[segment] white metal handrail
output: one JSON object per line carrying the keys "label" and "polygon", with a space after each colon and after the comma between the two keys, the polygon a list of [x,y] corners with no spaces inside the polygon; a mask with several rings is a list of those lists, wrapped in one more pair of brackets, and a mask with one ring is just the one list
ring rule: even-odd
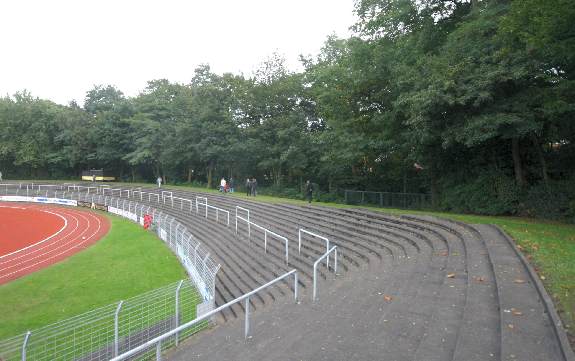
{"label": "white metal handrail", "polygon": [[[337,258],[338,260],[337,251],[337,246],[334,246],[330,249],[323,255],[314,262],[313,269],[313,299],[314,303],[316,301],[317,287],[317,267],[320,262],[325,258],[329,259],[329,255],[333,252],[335,253],[334,270],[334,274],[337,275]],[[329,272],[329,265],[327,265],[327,268]]]}
{"label": "white metal handrail", "polygon": [[298,274],[296,269],[293,270],[235,299],[199,317],[153,339],[137,347],[110,360],[111,361],[119,361],[124,360],[138,353],[154,346],[156,346],[156,360],[161,360],[161,342],[177,334],[202,321],[210,318],[219,312],[235,304],[245,300],[245,316],[244,337],[247,338],[250,330],[249,315],[249,305],[250,297],[260,291],[292,275],[294,276],[294,298],[297,303],[298,299]]}
{"label": "white metal handrail", "polygon": [[179,200],[181,205],[180,209],[183,210],[183,206],[184,202],[189,202],[190,204],[190,212],[192,212],[193,204],[193,200],[190,199],[177,197],[173,197],[173,199]]}
{"label": "white metal handrail", "polygon": [[[330,255],[329,254],[330,246],[330,242],[328,238],[322,236],[306,230],[300,228],[298,232],[298,251],[301,255],[301,249],[302,233],[304,233],[316,238],[323,239],[326,243],[326,254]],[[326,266],[329,267],[329,257],[328,255],[326,262]]]}
{"label": "white metal handrail", "polygon": [[[267,235],[269,234],[284,241],[285,249],[285,256],[286,264],[289,264],[289,240],[285,237],[278,234],[266,228],[248,220],[240,216],[236,215],[236,231],[237,229],[237,220],[239,219],[247,223],[249,227],[251,225],[257,228],[264,232],[264,250],[267,254]],[[251,234],[249,237],[251,240]]]}
{"label": "white metal handrail", "polygon": [[[216,212],[216,222],[219,222],[219,213],[221,212],[226,214],[226,219],[227,219],[226,223],[228,227],[229,226],[230,220],[229,221],[230,216],[230,212],[221,208],[211,205],[210,206],[207,202],[207,197],[203,197],[197,196],[196,199],[196,213],[199,213],[199,206],[205,206],[205,217],[207,220],[208,216],[208,209],[214,209]],[[204,203],[201,203],[200,200],[204,200]]]}
{"label": "white metal handrail", "polygon": [[171,200],[172,206],[173,208],[173,193],[170,191],[166,191],[162,190],[161,193],[163,203],[165,204],[166,200],[166,198],[170,198]]}
{"label": "white metal handrail", "polygon": [[236,206],[235,209],[235,232],[237,236],[238,226],[237,218],[238,220],[238,210],[242,210],[242,211],[246,212],[247,216],[248,226],[248,238],[250,237],[251,233],[251,227],[249,222],[250,218],[250,210],[239,206]]}
{"label": "white metal handrail", "polygon": [[[207,217],[207,211],[208,213],[207,204],[207,197],[204,197],[196,196],[196,213],[199,213],[199,205],[205,205],[206,207],[205,214],[206,219]],[[204,203],[199,203],[200,200],[204,200]]]}

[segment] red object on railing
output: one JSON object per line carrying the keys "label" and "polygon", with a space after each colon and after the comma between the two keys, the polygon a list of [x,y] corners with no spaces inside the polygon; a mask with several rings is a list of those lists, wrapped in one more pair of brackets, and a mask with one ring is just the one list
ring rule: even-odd
{"label": "red object on railing", "polygon": [[144,226],[143,224],[144,229],[148,229],[151,226],[153,218],[152,219],[152,215],[148,214],[147,214],[145,215],[144,216]]}

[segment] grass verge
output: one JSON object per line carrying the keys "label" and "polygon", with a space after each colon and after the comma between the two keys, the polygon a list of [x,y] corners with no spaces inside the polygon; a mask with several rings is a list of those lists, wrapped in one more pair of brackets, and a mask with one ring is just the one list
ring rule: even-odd
{"label": "grass verge", "polygon": [[111,221],[111,231],[102,239],[84,251],[50,267],[6,284],[0,287],[0,313],[2,320],[0,330],[0,340],[33,329],[124,299],[129,298],[187,277],[184,270],[170,250],[153,233],[143,230],[141,226],[112,215],[105,214]]}

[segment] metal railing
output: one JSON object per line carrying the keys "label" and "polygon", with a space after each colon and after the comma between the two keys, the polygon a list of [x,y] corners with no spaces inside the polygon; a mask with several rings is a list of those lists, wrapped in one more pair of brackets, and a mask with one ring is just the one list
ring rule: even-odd
{"label": "metal railing", "polygon": [[[79,206],[103,205],[109,211],[139,223],[143,222],[144,215],[151,214],[153,218],[153,228],[161,239],[173,250],[190,276],[190,282],[180,282],[175,290],[174,302],[166,300],[166,288],[158,289],[132,299],[89,312],[0,342],[0,359],[5,361],[18,359],[49,360],[69,360],[83,358],[94,360],[104,360],[135,347],[150,339],[177,327],[181,324],[213,310],[215,297],[215,279],[220,266],[215,264],[207,252],[186,228],[170,216],[149,206],[124,198],[105,196],[94,187],[83,187],[74,186],[73,191],[68,191],[68,185],[49,187],[34,185],[13,184],[9,185],[3,184],[4,194],[19,201],[27,201],[52,202],[72,199],[77,200]],[[180,317],[182,307],[193,308],[193,316]],[[189,332],[176,336],[173,342],[178,343],[180,337],[184,337],[198,330],[190,328]],[[205,327],[205,324],[198,324],[198,329]],[[119,195],[126,195],[126,192],[115,192]],[[163,312],[162,307],[171,310]],[[186,293],[194,295],[186,298]],[[172,344],[165,343],[165,348]]]}
{"label": "metal railing", "polygon": [[300,228],[298,231],[298,251],[301,255],[302,232],[303,233],[312,236],[312,237],[321,239],[325,241],[326,243],[326,254],[328,254],[328,257],[326,261],[326,265],[329,269],[329,260],[330,242],[328,238]]}
{"label": "metal railing", "polygon": [[[323,255],[314,262],[313,269],[313,296],[312,298],[314,302],[316,301],[317,297],[316,298],[317,290],[317,268],[319,264],[324,258],[328,260],[329,260],[329,256],[331,253],[335,253],[334,258],[335,258],[334,263],[334,275],[337,275],[337,265],[338,255],[337,246],[334,246],[330,249]],[[328,270],[329,272],[329,264],[325,264]]]}
{"label": "metal railing", "polygon": [[[5,361],[20,360],[39,360],[43,361],[62,360],[107,360],[136,347],[148,340],[170,331],[198,317],[198,305],[202,304],[202,298],[189,280],[181,280],[167,286],[112,304],[25,333],[21,335],[0,341],[0,358]],[[183,339],[207,327],[210,322],[204,322],[177,333],[169,342],[162,345],[166,348],[176,345]]]}
{"label": "metal railing", "polygon": [[[204,208],[205,206],[205,217],[207,220],[209,214],[208,210],[211,209],[215,210],[216,222],[219,222],[219,213],[221,212],[225,214],[226,216],[226,225],[229,226],[230,222],[230,212],[221,208],[211,205],[208,204],[207,199],[206,197],[201,197],[197,196],[196,199],[196,214],[200,213],[199,212],[199,207],[203,206]],[[200,201],[203,200],[203,202]]]}
{"label": "metal railing", "polygon": [[[167,243],[177,256],[190,275],[197,283],[206,298],[213,298],[214,292],[215,276],[220,266],[215,264],[207,252],[190,232],[179,222],[174,218],[150,206],[144,205],[126,198],[117,198],[95,193],[88,193],[91,188],[97,189],[97,187],[90,187],[61,185],[60,188],[53,188],[44,192],[41,185],[17,184],[11,184],[12,188],[8,187],[4,188],[6,195],[12,194],[17,195],[23,194],[24,188],[28,196],[38,195],[47,196],[51,195],[56,199],[70,198],[90,203],[99,204],[110,207],[112,212],[138,223],[143,224],[143,218],[145,214],[151,214],[153,218],[153,225],[159,237]],[[67,191],[70,187],[74,187],[75,192]],[[124,194],[126,190],[122,190],[119,195]],[[87,193],[77,193],[83,190]]]}
{"label": "metal railing", "polygon": [[[251,227],[252,225],[257,228],[264,232],[264,252],[267,253],[267,244],[268,234],[280,240],[284,241],[285,253],[285,261],[289,266],[289,240],[285,237],[278,234],[272,231],[249,220],[249,214],[250,214],[248,209],[237,206],[236,205],[235,226],[235,231],[237,236],[238,230],[238,219],[247,223],[248,229],[248,240],[251,240]],[[248,219],[241,217],[238,213],[238,209],[243,210],[247,212]]]}
{"label": "metal railing", "polygon": [[[133,189],[112,188],[108,185],[101,185],[97,187],[93,186],[85,186],[73,184],[66,185],[68,191],[84,192],[88,194],[107,194],[121,198],[139,198],[143,202],[147,196],[147,200],[150,204],[154,201],[159,204],[168,202],[173,209],[178,202],[182,211],[184,208],[184,204],[189,205],[190,213],[194,207],[194,200],[174,196],[172,191],[161,190],[160,193],[143,191],[141,187]],[[215,218],[216,222],[220,222],[220,213],[224,213],[226,226],[230,226],[230,212],[224,209],[208,204],[207,197],[196,196],[195,203],[196,214],[199,214],[200,207],[205,207],[205,218],[209,217],[209,209],[215,210]]]}
{"label": "metal railing", "polygon": [[250,315],[250,297],[259,292],[290,276],[294,275],[294,299],[297,304],[298,298],[298,274],[296,269],[295,269],[239,297],[195,319],[149,341],[125,353],[114,358],[109,361],[118,361],[125,360],[146,350],[155,346],[156,354],[156,360],[161,360],[161,356],[162,344],[171,337],[175,335],[179,332],[182,332],[200,322],[212,317],[223,310],[235,304],[245,300],[245,313],[244,336],[246,338],[248,337],[250,330],[250,323],[249,319]]}
{"label": "metal railing", "polygon": [[345,204],[360,204],[373,205],[381,207],[388,207],[408,209],[419,209],[429,207],[431,206],[431,195],[422,193],[410,193],[388,192],[362,191],[350,190],[345,190]]}
{"label": "metal railing", "polygon": [[243,211],[247,214],[248,230],[248,239],[252,238],[251,237],[251,233],[250,214],[250,210],[239,206],[236,206],[235,209],[235,232],[237,236],[238,230],[238,210]]}

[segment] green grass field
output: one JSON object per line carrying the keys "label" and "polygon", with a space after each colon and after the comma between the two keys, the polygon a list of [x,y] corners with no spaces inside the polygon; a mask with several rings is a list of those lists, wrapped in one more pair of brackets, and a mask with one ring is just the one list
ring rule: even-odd
{"label": "green grass field", "polygon": [[0,287],[0,313],[2,317],[2,324],[0,328],[0,339],[5,338],[92,310],[93,309],[125,299],[188,277],[176,258],[160,239],[153,233],[145,230],[140,226],[122,218],[106,214],[111,222],[110,232],[102,239],[86,250],[48,268],[11,282]]}

